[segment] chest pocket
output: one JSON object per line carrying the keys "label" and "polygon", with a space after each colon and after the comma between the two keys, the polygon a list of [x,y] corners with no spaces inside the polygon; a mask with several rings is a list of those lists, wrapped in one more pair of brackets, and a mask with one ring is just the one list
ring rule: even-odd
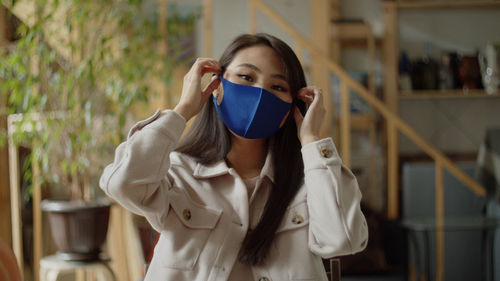
{"label": "chest pocket", "polygon": [[155,249],[155,255],[160,259],[162,264],[167,267],[183,270],[189,270],[193,268],[197,261],[210,235],[217,224],[223,211],[210,208],[199,204],[195,202],[180,190],[172,189],[169,195],[171,208],[167,216],[165,223],[165,228],[162,232],[158,245]]}
{"label": "chest pocket", "polygon": [[309,223],[309,217],[306,199],[293,205],[288,208],[278,229],[277,233],[288,231],[301,228],[307,226]]}
{"label": "chest pocket", "polygon": [[[301,281],[308,281],[325,280],[322,278],[318,278],[318,266],[315,264],[308,247],[308,229],[310,218],[306,198],[291,205],[285,213],[282,221],[277,231],[277,250],[282,263],[289,265],[283,270],[289,275],[286,280]],[[283,272],[280,272],[275,275],[283,275]],[[270,279],[276,279],[276,277]]]}

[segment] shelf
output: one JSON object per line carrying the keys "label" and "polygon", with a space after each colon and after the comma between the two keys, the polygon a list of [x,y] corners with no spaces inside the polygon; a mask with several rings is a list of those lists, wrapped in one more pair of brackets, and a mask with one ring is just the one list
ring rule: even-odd
{"label": "shelf", "polygon": [[354,23],[333,23],[331,27],[331,35],[335,38],[342,40],[343,39],[365,39],[370,36],[372,36],[371,26],[369,24],[362,22],[356,22]]}
{"label": "shelf", "polygon": [[442,0],[438,1],[432,1],[426,0],[424,1],[397,1],[396,4],[398,8],[403,9],[409,9],[432,8],[466,8],[481,7],[500,6],[500,0],[477,0],[475,1],[471,0],[467,1],[461,0],[463,1]]}
{"label": "shelf", "polygon": [[476,89],[466,91],[458,89],[456,90],[426,90],[404,91],[400,92],[399,98],[404,99],[418,99],[441,98],[500,98],[500,91],[493,94],[487,94],[484,90],[480,90]]}
{"label": "shelf", "polygon": [[[348,40],[342,40],[340,43],[341,46],[345,48],[366,48],[367,42],[366,44],[366,40],[358,39],[352,39]],[[375,38],[375,45],[378,49],[379,48],[383,47],[383,39],[379,38]]]}

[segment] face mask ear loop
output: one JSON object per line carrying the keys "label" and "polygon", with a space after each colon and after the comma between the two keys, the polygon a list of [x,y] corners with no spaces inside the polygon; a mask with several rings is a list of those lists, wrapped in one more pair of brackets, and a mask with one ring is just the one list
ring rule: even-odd
{"label": "face mask ear loop", "polygon": [[[215,98],[217,102],[216,101],[216,106],[220,106],[220,105],[222,102],[222,100],[219,100],[219,98],[222,90],[223,91],[224,91],[223,80],[224,79],[221,75],[213,74],[216,75],[221,82],[220,82],[217,93],[216,92]],[[222,97],[223,99],[223,94]]]}

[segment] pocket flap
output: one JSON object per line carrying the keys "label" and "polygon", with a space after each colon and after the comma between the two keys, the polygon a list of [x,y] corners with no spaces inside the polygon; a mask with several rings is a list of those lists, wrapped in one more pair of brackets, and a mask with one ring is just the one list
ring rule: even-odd
{"label": "pocket flap", "polygon": [[309,224],[309,218],[306,199],[288,208],[284,216],[280,226],[277,231],[277,233],[291,230],[303,227]]}
{"label": "pocket flap", "polygon": [[178,189],[172,189],[169,193],[170,199],[170,204],[174,212],[175,212],[179,219],[186,227],[194,229],[213,229],[216,225],[223,211],[207,207],[197,203],[193,200],[184,192]]}

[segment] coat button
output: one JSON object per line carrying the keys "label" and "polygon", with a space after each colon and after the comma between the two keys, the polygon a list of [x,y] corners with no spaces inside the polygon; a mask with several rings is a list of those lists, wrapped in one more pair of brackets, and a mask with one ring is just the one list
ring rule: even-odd
{"label": "coat button", "polygon": [[301,224],[304,220],[302,216],[298,215],[294,215],[291,221],[293,222],[291,223],[297,224]]}
{"label": "coat button", "polygon": [[189,209],[184,209],[183,212],[183,216],[185,220],[190,220],[191,218],[191,213]]}
{"label": "coat button", "polygon": [[262,277],[257,280],[259,281],[270,281],[270,279],[266,277]]}
{"label": "coat button", "polygon": [[330,158],[332,155],[333,154],[331,149],[326,148],[322,148],[321,151],[321,155],[326,158]]}

